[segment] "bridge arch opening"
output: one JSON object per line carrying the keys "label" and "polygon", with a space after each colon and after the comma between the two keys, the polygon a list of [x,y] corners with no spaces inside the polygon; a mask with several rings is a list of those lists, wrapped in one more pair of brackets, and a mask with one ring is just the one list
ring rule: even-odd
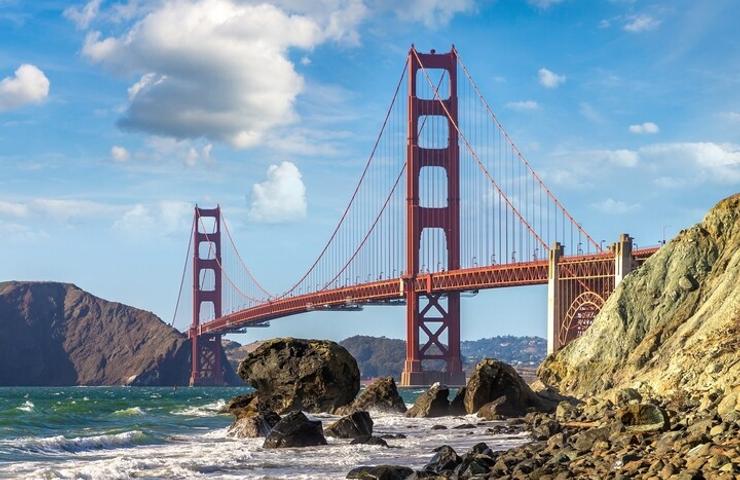
{"label": "bridge arch opening", "polygon": [[420,169],[419,182],[419,203],[421,207],[428,208],[444,208],[448,206],[447,173],[446,168],[434,166],[425,166]]}
{"label": "bridge arch opening", "polygon": [[419,273],[434,273],[448,270],[448,259],[447,240],[445,231],[441,228],[425,228],[421,233],[420,249],[419,254]]}
{"label": "bridge arch opening", "polygon": [[449,122],[446,116],[433,114],[425,114],[422,112],[418,118],[418,146],[427,149],[446,149],[449,145]]}
{"label": "bridge arch opening", "polygon": [[451,93],[450,76],[448,70],[436,68],[425,68],[425,74],[418,74],[416,77],[416,97],[425,100],[431,100],[436,98],[434,90],[429,84],[430,82],[427,78],[426,74],[438,91],[440,99],[445,100],[449,98]]}

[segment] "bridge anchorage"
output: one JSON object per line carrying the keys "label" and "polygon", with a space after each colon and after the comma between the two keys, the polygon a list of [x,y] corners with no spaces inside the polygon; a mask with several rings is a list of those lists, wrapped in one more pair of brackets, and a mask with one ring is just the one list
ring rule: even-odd
{"label": "bridge anchorage", "polygon": [[482,95],[455,47],[445,53],[420,53],[412,45],[372,150],[346,208],[318,257],[292,287],[277,295],[262,287],[239,254],[219,207],[206,209],[195,206],[193,228],[184,272],[192,265],[192,302],[179,302],[174,314],[189,317],[192,348],[191,385],[218,385],[224,382],[224,358],[221,346],[221,335],[269,325],[271,320],[311,311],[354,311],[377,305],[405,306],[407,347],[400,385],[426,385],[439,381],[453,386],[465,383],[460,351],[461,329],[461,299],[485,289],[547,284],[548,352],[556,351],[584,332],[622,278],[656,251],[658,247],[638,249],[626,233],[605,250],[572,217],[517,148]]}

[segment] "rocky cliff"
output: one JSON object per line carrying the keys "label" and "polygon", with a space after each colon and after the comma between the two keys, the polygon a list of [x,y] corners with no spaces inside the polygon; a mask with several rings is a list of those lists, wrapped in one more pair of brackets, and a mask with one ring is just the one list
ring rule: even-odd
{"label": "rocky cliff", "polygon": [[[152,313],[96,297],[70,284],[47,282],[2,282],[0,286],[0,385],[186,385],[189,377],[190,343],[184,335],[167,325]],[[231,380],[236,376],[229,367],[228,372]]]}
{"label": "rocky cliff", "polygon": [[555,355],[548,357],[537,373],[545,383],[558,387],[562,392],[578,396],[603,392],[611,388],[635,386],[659,395],[671,395],[677,393],[697,394],[719,390],[728,390],[740,384],[740,193],[718,203],[699,224],[680,232],[675,239],[663,247],[638,269],[627,276],[610,297],[586,333]]}

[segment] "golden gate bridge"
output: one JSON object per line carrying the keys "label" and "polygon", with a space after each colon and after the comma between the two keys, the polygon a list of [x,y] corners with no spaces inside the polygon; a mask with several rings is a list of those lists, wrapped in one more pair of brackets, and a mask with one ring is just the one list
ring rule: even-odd
{"label": "golden gate bridge", "polygon": [[[465,384],[460,351],[460,293],[484,289],[548,284],[548,351],[554,352],[584,332],[623,276],[639,265],[658,248],[633,249],[632,239],[625,233],[607,249],[593,240],[544,183],[504,129],[454,47],[448,53],[421,53],[411,46],[379,132],[348,203],[326,243],[313,262],[288,289],[278,293],[268,291],[259,283],[238,251],[220,208],[195,208],[193,225],[174,318],[187,317],[192,345],[191,385],[223,385],[221,336],[283,317],[318,310],[358,310],[370,305],[399,304],[406,308],[406,357],[400,385],[427,385],[436,381],[453,385]],[[192,272],[192,289],[184,288],[188,270]],[[445,365],[441,371],[429,368],[434,360]]]}

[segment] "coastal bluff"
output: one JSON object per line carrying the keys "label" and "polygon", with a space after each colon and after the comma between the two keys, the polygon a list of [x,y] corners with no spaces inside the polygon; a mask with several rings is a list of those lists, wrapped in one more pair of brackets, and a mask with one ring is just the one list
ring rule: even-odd
{"label": "coastal bluff", "polygon": [[583,396],[603,393],[609,390],[631,387],[653,395],[668,396],[679,393],[697,395],[715,391],[727,391],[740,385],[740,194],[736,194],[717,203],[698,224],[682,231],[621,283],[610,297],[585,334],[545,360],[537,373],[542,381],[568,395]]}
{"label": "coastal bluff", "polygon": [[[151,312],[96,297],[72,284],[52,282],[10,282],[0,282],[0,326],[4,334],[0,337],[0,385],[16,386],[109,385],[155,386],[160,385],[187,385],[189,380],[190,343],[186,336],[168,325]],[[233,382],[241,383],[225,360],[227,376]]]}

